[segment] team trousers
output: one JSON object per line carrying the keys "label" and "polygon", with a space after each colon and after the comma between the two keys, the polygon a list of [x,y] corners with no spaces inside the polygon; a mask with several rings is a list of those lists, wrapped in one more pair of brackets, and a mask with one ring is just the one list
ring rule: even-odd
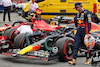
{"label": "team trousers", "polygon": [[4,10],[3,21],[5,21],[5,17],[7,12],[8,12],[8,20],[11,21],[10,16],[10,9],[11,11],[10,6],[7,7],[4,7]]}

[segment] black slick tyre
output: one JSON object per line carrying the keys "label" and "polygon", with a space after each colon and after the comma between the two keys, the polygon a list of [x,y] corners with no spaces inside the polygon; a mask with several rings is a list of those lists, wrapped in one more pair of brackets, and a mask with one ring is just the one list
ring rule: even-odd
{"label": "black slick tyre", "polygon": [[24,48],[26,41],[25,39],[26,35],[25,33],[21,33],[23,34],[18,34],[14,40],[14,48],[18,49],[19,48]]}
{"label": "black slick tyre", "polygon": [[14,41],[15,36],[14,33],[16,30],[17,29],[9,29],[5,31],[3,36],[6,36],[8,41],[9,39],[10,41],[10,46],[13,46],[13,44],[12,44]]}
{"label": "black slick tyre", "polygon": [[59,61],[64,62],[65,62],[72,59],[73,58],[72,53],[73,55],[73,50],[74,40],[72,38],[68,37],[63,37],[65,38],[61,38],[57,40],[56,45],[59,49],[60,53],[59,51],[59,59],[58,57]]}

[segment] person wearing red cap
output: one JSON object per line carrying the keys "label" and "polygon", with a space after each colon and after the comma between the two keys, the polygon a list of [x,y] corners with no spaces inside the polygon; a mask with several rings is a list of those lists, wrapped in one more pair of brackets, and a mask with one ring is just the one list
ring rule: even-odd
{"label": "person wearing red cap", "polygon": [[[72,61],[68,61],[69,64],[71,64],[75,65],[76,64],[77,54],[79,49],[79,45],[80,47],[81,43],[85,43],[83,42],[84,40],[84,38],[86,34],[90,34],[91,32],[91,21],[92,23],[91,18],[91,12],[87,10],[85,10],[82,6],[82,4],[78,2],[79,3],[75,3],[75,8],[73,9],[77,9],[75,10],[79,11],[74,19],[75,25],[77,27],[77,31],[75,37],[74,48],[73,53],[73,57]],[[86,57],[86,61],[85,64],[89,64],[90,62],[89,57],[91,56],[87,56],[90,55],[90,54],[87,54],[87,53],[89,52],[85,53],[88,55],[85,55],[88,57]]]}

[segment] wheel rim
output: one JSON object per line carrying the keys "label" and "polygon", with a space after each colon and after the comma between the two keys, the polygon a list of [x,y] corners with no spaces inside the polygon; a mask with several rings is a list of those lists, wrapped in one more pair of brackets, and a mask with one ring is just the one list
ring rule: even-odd
{"label": "wheel rim", "polygon": [[72,43],[69,43],[67,47],[66,48],[66,52],[69,57],[71,57],[73,53],[73,48]]}

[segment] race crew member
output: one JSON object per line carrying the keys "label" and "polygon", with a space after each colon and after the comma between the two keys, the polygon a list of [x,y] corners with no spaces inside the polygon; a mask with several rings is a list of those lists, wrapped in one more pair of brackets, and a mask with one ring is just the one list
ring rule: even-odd
{"label": "race crew member", "polygon": [[24,5],[23,9],[25,13],[25,18],[27,16],[28,12],[32,11],[36,11],[37,8],[38,10],[38,4],[34,1],[36,0],[33,0]]}
{"label": "race crew member", "polygon": [[20,34],[23,33],[33,34],[33,33],[32,29],[33,25],[34,24],[30,23],[27,25],[22,25],[16,30],[14,34],[15,34],[16,37],[19,32]]}
{"label": "race crew member", "polygon": [[[82,6],[82,4],[78,2],[79,3],[75,3],[75,8],[78,12],[79,11],[74,19],[75,25],[78,29],[77,30],[75,37],[75,40],[73,53],[73,57],[72,61],[68,61],[68,63],[75,65],[76,63],[77,54],[79,49],[79,47],[82,41],[83,43],[85,35],[91,33],[91,12],[87,10],[85,10]],[[89,64],[90,63],[89,56],[88,57],[87,55],[85,64]]]}
{"label": "race crew member", "polygon": [[8,18],[10,23],[11,22],[10,11],[13,11],[13,8],[11,0],[2,0],[0,5],[3,5],[4,7],[4,11],[3,18],[3,22],[5,22],[6,14],[7,12],[8,14]]}

